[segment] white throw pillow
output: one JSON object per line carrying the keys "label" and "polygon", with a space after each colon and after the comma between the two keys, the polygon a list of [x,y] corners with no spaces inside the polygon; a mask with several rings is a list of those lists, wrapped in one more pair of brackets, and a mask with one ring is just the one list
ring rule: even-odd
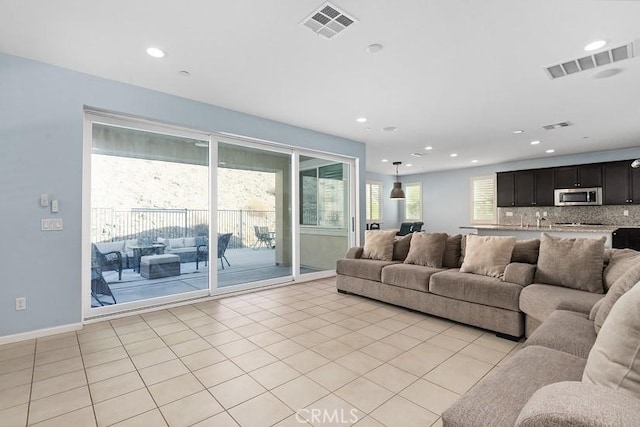
{"label": "white throw pillow", "polygon": [[363,249],[362,258],[363,258],[387,261],[391,261],[393,256],[393,249],[396,232],[393,230],[389,231],[371,230],[365,232],[365,243]]}
{"label": "white throw pillow", "polygon": [[464,260],[460,269],[461,272],[472,273],[494,277],[502,277],[506,267],[510,262],[517,237],[509,236],[489,236],[467,235]]}
{"label": "white throw pillow", "polygon": [[633,288],[620,297],[614,305],[601,328],[594,345],[590,352],[583,375],[582,381],[607,387],[630,395],[640,399],[640,286],[637,282]]}

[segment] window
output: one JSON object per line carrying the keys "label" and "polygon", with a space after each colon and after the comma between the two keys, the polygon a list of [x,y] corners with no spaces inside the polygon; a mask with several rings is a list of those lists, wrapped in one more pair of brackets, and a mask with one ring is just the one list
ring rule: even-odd
{"label": "window", "polygon": [[421,183],[410,183],[405,185],[405,220],[409,220],[422,221],[422,194]]}
{"label": "window", "polygon": [[471,224],[490,224],[495,223],[496,202],[495,179],[495,175],[471,177]]}
{"label": "window", "polygon": [[384,190],[383,183],[370,181],[366,183],[366,222],[382,222],[383,208],[383,194]]}
{"label": "window", "polygon": [[314,168],[300,171],[300,183],[301,225],[305,225],[344,228],[345,187],[343,177],[343,163],[337,163],[329,165]]}

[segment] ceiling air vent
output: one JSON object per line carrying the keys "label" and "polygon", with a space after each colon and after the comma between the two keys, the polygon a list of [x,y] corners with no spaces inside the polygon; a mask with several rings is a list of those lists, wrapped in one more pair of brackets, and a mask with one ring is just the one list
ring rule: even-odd
{"label": "ceiling air vent", "polygon": [[568,121],[564,121],[566,122],[561,122],[553,124],[546,125],[542,126],[545,130],[550,130],[562,128],[567,127],[572,125],[574,124]]}
{"label": "ceiling air vent", "polygon": [[358,22],[355,18],[342,11],[331,3],[326,2],[315,11],[305,18],[301,23],[303,25],[310,29],[315,33],[321,35],[327,39],[331,39],[353,24]]}
{"label": "ceiling air vent", "polygon": [[575,59],[555,65],[550,66],[543,68],[550,79],[555,79],[609,64],[629,59],[634,57],[640,55],[640,38],[625,45]]}

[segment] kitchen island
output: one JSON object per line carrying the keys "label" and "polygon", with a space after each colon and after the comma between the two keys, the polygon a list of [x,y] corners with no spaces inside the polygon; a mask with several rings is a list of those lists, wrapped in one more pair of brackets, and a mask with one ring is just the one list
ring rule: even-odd
{"label": "kitchen island", "polygon": [[480,235],[497,236],[514,236],[519,240],[539,238],[542,232],[546,233],[552,236],[566,238],[592,238],[597,239],[602,237],[606,237],[605,248],[612,248],[612,234],[620,227],[611,225],[583,225],[579,224],[569,225],[570,224],[556,225],[552,224],[538,227],[534,226],[500,225],[484,225],[462,226],[459,229],[468,230],[476,230],[476,234]]}

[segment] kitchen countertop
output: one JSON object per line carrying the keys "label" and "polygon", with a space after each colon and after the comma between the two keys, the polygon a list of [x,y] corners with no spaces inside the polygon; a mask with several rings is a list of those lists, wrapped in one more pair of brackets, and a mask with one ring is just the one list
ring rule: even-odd
{"label": "kitchen countertop", "polygon": [[550,231],[573,232],[614,233],[613,232],[620,228],[633,228],[635,227],[608,225],[557,225],[551,224],[550,226],[546,225],[539,227],[534,226],[522,227],[518,225],[484,225],[464,226],[458,227],[461,229],[471,229],[494,230],[517,231],[537,231],[541,232]]}

